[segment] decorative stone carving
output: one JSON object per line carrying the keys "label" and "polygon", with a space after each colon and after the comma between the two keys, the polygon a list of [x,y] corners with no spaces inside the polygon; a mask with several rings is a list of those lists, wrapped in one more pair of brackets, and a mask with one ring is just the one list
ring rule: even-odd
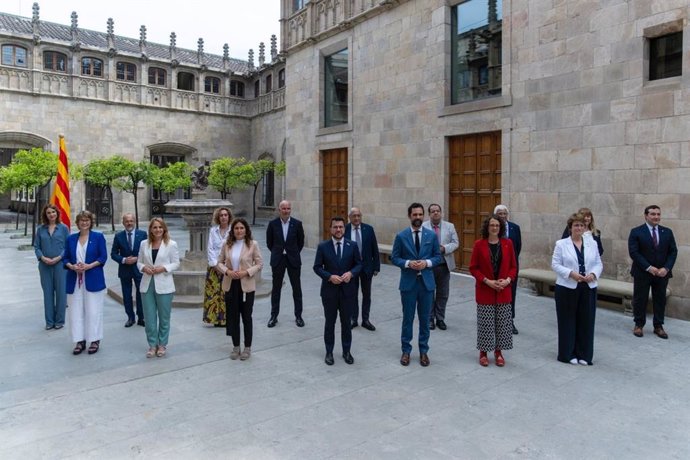
{"label": "decorative stone carving", "polygon": [[204,52],[204,42],[203,38],[199,38],[197,43],[198,43],[197,57],[197,61],[200,66],[203,62]]}
{"label": "decorative stone carving", "polygon": [[264,42],[260,42],[259,47],[259,54],[258,59],[259,67],[263,66],[265,62],[265,47]]}
{"label": "decorative stone carving", "polygon": [[248,53],[248,69],[249,71],[253,71],[255,69],[254,62],[254,53],[253,49],[250,49]]}
{"label": "decorative stone carving", "polygon": [[275,34],[274,33],[271,37],[270,41],[271,45],[270,51],[271,55],[271,60],[274,61],[277,57],[277,38]]}

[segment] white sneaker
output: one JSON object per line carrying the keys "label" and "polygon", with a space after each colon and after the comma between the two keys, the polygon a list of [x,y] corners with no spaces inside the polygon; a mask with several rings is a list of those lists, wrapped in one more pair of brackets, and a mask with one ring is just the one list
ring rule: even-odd
{"label": "white sneaker", "polygon": [[581,365],[587,366],[588,364],[588,362],[584,360],[580,359],[579,361],[578,359],[578,363]]}
{"label": "white sneaker", "polygon": [[575,365],[579,364],[578,363],[578,362],[577,358],[574,358],[570,360],[570,364]]}

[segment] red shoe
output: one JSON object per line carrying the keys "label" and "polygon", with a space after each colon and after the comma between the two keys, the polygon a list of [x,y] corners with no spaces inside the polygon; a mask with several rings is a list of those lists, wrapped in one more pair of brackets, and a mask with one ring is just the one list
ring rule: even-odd
{"label": "red shoe", "polygon": [[488,366],[489,362],[486,351],[480,351],[480,353],[479,362],[481,366],[486,367]]}
{"label": "red shoe", "polygon": [[503,367],[505,364],[505,360],[503,356],[502,355],[501,350],[495,350],[494,353],[496,364],[499,367]]}

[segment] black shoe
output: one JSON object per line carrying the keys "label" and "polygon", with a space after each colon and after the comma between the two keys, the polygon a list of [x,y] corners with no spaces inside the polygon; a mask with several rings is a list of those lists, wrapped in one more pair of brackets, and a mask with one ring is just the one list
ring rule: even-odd
{"label": "black shoe", "polygon": [[348,351],[349,352],[344,352],[342,356],[343,356],[345,362],[349,365],[353,364],[354,363],[354,359],[350,352]]}
{"label": "black shoe", "polygon": [[58,324],[54,326],[55,331],[56,330],[59,330],[63,328],[65,326],[61,324]]}
{"label": "black shoe", "polygon": [[50,330],[55,328],[55,326],[51,325],[46,325],[45,328],[45,330]]}
{"label": "black shoe", "polygon": [[374,325],[371,322],[367,320],[362,322],[362,327],[370,331],[375,331],[376,329]]}
{"label": "black shoe", "polygon": [[[355,329],[354,328],[358,327],[358,323],[357,320],[352,320],[350,326],[351,324],[351,329]],[[364,325],[364,322],[361,324]]]}
{"label": "black shoe", "polygon": [[324,360],[326,364],[330,366],[334,364],[334,358],[332,353],[331,352],[327,352]]}
{"label": "black shoe", "polygon": [[444,320],[437,320],[436,323],[437,327],[441,330],[446,330],[447,328],[447,326]]}
{"label": "black shoe", "polygon": [[304,327],[305,324],[302,318],[300,317],[296,317],[295,322],[298,327]]}
{"label": "black shoe", "polygon": [[276,325],[277,321],[277,317],[275,316],[271,316],[268,322],[267,326],[268,328],[272,328]]}
{"label": "black shoe", "polygon": [[519,333],[517,329],[513,323],[512,330],[512,334],[514,335],[518,335]]}
{"label": "black shoe", "polygon": [[145,327],[145,321],[144,319],[140,319],[137,321],[137,325],[144,327]]}
{"label": "black shoe", "polygon": [[435,330],[436,327],[434,322],[432,319],[429,324],[429,329],[431,330]]}
{"label": "black shoe", "polygon": [[128,328],[134,325],[135,323],[136,322],[132,319],[128,319],[124,325],[125,328]]}

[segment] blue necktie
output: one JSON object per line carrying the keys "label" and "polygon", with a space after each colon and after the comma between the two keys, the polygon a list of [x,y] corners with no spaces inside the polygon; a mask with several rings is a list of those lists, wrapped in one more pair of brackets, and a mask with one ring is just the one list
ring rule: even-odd
{"label": "blue necktie", "polygon": [[341,242],[337,242],[336,245],[337,245],[337,249],[336,252],[338,260],[342,259],[341,258]]}

